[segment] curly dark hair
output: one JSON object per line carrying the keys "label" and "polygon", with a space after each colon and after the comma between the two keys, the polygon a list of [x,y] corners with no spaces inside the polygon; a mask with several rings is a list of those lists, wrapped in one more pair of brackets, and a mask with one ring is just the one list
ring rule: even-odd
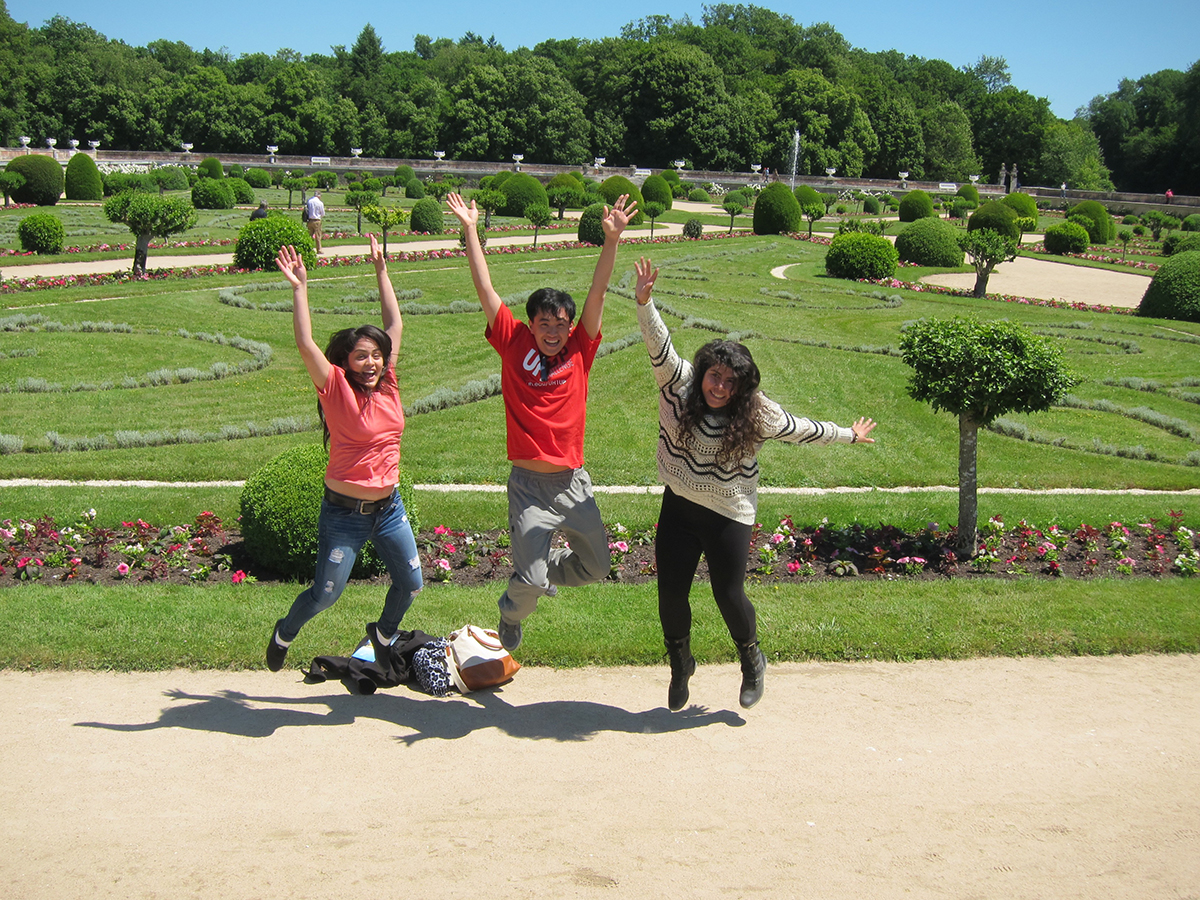
{"label": "curly dark hair", "polygon": [[[390,336],[378,326],[371,324],[365,324],[355,328],[347,328],[334,333],[331,337],[325,350],[325,355],[329,362],[348,372],[348,362],[350,354],[361,339],[368,339],[378,346],[385,360],[385,369],[375,387],[370,388],[360,383],[353,377],[348,377],[347,382],[356,392],[367,397],[379,390],[392,356],[392,342]],[[317,404],[318,412],[323,428],[325,448],[328,448],[330,435],[323,408],[318,398]]]}
{"label": "curly dark hair", "polygon": [[680,417],[680,429],[684,442],[691,443],[704,416],[712,412],[705,401],[702,386],[705,375],[712,366],[719,365],[728,368],[735,375],[735,387],[727,405],[720,410],[720,414],[729,418],[723,433],[716,461],[723,467],[750,455],[761,438],[758,427],[760,373],[749,350],[742,344],[726,340],[716,340],[703,345],[695,354],[691,381],[687,391]]}

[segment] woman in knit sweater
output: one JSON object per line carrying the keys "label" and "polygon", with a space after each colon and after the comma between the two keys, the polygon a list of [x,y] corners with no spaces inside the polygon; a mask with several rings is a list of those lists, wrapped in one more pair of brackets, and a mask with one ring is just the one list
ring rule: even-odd
{"label": "woman in knit sweater", "polygon": [[874,443],[869,435],[876,425],[870,418],[859,418],[850,428],[792,416],[758,390],[760,374],[747,347],[721,339],[702,346],[691,364],[679,357],[652,301],[652,290],[659,271],[643,258],[636,265],[637,315],[659,390],[658,470],[665,486],[656,542],[660,618],[672,671],[667,704],[672,711],[683,708],[689,696],[688,681],[696,665],[690,650],[691,612],[688,595],[702,552],[707,559],[713,596],[738,650],[743,675],[740,706],[750,708],[762,697],[766,660],[759,646],[755,611],[744,590],[752,530],[757,510],[758,450],[767,439],[799,443]]}

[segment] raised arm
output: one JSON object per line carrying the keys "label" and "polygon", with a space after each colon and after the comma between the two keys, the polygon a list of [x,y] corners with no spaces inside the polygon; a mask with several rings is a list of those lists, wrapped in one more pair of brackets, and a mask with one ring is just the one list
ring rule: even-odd
{"label": "raised arm", "polygon": [[646,258],[640,258],[635,267],[637,278],[635,297],[637,304],[637,316],[656,381],[660,389],[671,391],[677,395],[690,380],[692,368],[690,363],[680,358],[674,348],[668,331],[651,299],[651,292],[659,271]]}
{"label": "raised arm", "polygon": [[636,212],[636,201],[629,202],[627,195],[621,195],[611,209],[605,206],[602,223],[605,239],[595,270],[592,283],[585,301],[579,324],[583,327],[591,339],[600,335],[606,291],[614,268],[617,251],[621,235]]}
{"label": "raised arm", "polygon": [[391,340],[392,350],[388,363],[394,368],[399,352],[403,329],[402,319],[397,299],[387,272],[386,258],[374,234],[370,234],[370,252],[369,257],[374,265],[376,273],[383,325],[384,330]]}
{"label": "raised arm", "polygon": [[293,288],[293,321],[295,341],[303,361],[313,383],[319,389],[324,388],[327,383],[331,366],[321,349],[313,339],[310,314],[307,295],[307,272],[302,258],[292,245],[282,246],[276,258],[276,265]]}
{"label": "raised arm", "polygon": [[473,200],[468,205],[459,193],[450,193],[447,198],[450,210],[464,227],[466,251],[474,285],[489,327],[493,324],[503,302],[492,286],[486,260],[478,239],[477,228],[479,213]]}

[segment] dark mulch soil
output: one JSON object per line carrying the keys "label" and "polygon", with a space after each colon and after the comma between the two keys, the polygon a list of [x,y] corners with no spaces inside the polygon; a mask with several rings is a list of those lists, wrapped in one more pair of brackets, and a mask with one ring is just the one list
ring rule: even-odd
{"label": "dark mulch soil", "polygon": [[[1195,537],[1173,517],[1149,523],[1041,531],[1022,522],[1013,527],[994,521],[980,531],[981,557],[963,560],[952,550],[958,538],[954,529],[938,530],[935,525],[916,534],[888,526],[868,527],[860,525],[796,527],[786,518],[775,529],[755,528],[748,578],[752,583],[783,584],[846,577],[873,579],[970,577],[1037,578],[1157,577],[1181,574],[1180,554],[1196,554]],[[146,582],[187,583],[249,580],[263,582],[290,580],[259,565],[248,556],[240,533],[202,514],[193,525],[161,529],[140,521],[111,530],[84,524],[60,530],[51,519],[0,525],[0,587],[24,582],[108,584]],[[463,533],[441,527],[418,535],[426,582],[471,585],[506,581],[512,572],[506,532]],[[642,533],[610,533],[613,564],[610,581],[640,584],[656,577],[652,528]],[[386,574],[357,579],[364,583],[386,581]],[[708,579],[703,560],[697,578]]]}

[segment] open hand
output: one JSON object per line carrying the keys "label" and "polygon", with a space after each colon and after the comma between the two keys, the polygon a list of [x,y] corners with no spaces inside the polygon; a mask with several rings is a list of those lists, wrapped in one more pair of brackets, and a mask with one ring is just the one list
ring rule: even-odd
{"label": "open hand", "polygon": [[447,200],[451,213],[456,216],[465,227],[474,228],[478,222],[479,212],[473,199],[469,205],[459,193],[449,193]]}
{"label": "open hand", "polygon": [[660,269],[653,267],[651,261],[643,257],[635,263],[635,270],[637,277],[635,292],[635,298],[639,305],[645,305],[649,300]]}
{"label": "open hand", "polygon": [[637,200],[630,201],[628,195],[621,195],[611,209],[607,206],[604,207],[604,214],[602,218],[602,228],[606,237],[619,237],[636,213]]}
{"label": "open hand", "polygon": [[307,274],[305,265],[301,256],[292,245],[281,246],[276,258],[276,265],[293,288],[297,288],[306,284]]}
{"label": "open hand", "polygon": [[855,433],[857,443],[874,443],[874,439],[867,436],[878,424],[871,419],[866,417],[861,417],[851,426],[851,430]]}

